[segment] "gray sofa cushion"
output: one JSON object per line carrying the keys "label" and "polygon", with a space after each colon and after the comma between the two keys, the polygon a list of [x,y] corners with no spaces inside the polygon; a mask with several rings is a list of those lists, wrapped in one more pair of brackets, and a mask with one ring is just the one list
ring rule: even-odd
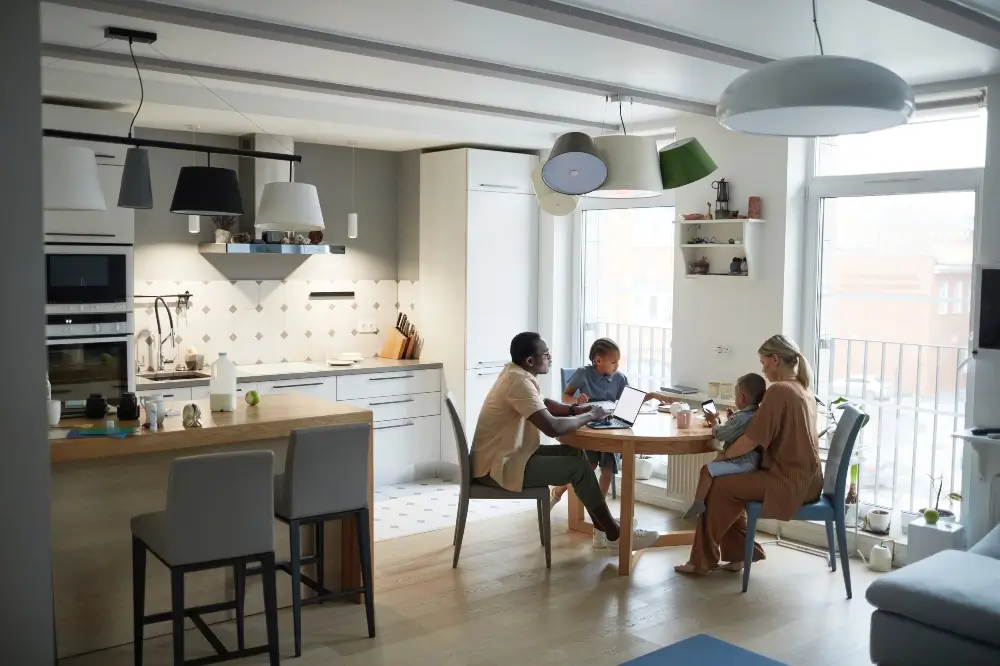
{"label": "gray sofa cushion", "polygon": [[969,550],[970,552],[1000,560],[1000,525],[998,525]]}
{"label": "gray sofa cushion", "polygon": [[917,622],[980,641],[1000,648],[1000,594],[1000,561],[972,553],[948,550],[889,573],[872,583],[866,591],[866,599],[878,609],[911,619]]}

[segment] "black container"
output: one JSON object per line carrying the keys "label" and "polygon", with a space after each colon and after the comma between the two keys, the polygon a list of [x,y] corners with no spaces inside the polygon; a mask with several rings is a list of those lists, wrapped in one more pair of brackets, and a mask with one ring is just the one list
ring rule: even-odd
{"label": "black container", "polygon": [[122,394],[119,401],[119,405],[117,409],[117,414],[118,420],[125,421],[133,421],[139,419],[140,412],[138,399],[134,393],[128,392]]}
{"label": "black container", "polygon": [[89,419],[101,419],[107,416],[108,404],[108,400],[101,394],[97,393],[93,393],[86,399],[85,410],[85,417]]}

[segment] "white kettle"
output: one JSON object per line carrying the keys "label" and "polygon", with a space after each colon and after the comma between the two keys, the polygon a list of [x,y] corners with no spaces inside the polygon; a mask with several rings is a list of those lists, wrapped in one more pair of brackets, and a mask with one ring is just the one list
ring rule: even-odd
{"label": "white kettle", "polygon": [[[888,544],[894,544],[890,539],[879,543],[872,548],[868,559],[866,563],[872,571],[883,572],[888,572],[892,569],[893,551]],[[863,555],[861,560],[865,561]]]}

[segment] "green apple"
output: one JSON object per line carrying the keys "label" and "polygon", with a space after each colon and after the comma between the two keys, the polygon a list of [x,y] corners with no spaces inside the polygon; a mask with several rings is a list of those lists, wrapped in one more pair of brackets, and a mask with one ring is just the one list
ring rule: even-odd
{"label": "green apple", "polygon": [[251,406],[256,406],[260,401],[260,397],[258,391],[254,390],[246,392],[245,399],[247,404]]}
{"label": "green apple", "polygon": [[927,524],[936,524],[939,519],[939,512],[934,509],[927,509],[923,512],[923,516]]}

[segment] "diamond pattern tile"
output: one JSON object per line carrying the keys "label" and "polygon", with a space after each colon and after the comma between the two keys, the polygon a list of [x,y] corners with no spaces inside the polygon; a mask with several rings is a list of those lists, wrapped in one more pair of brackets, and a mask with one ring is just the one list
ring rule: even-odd
{"label": "diamond pattern tile", "polygon": [[286,339],[288,337],[288,333],[286,331],[282,331],[280,335],[280,336],[282,339]]}
{"label": "diamond pattern tile", "polygon": [[353,310],[357,310],[358,306],[357,302],[352,302],[351,307]]}
{"label": "diamond pattern tile", "polygon": [[206,305],[202,308],[202,312],[205,314],[208,314],[211,310],[211,308],[207,305]]}
{"label": "diamond pattern tile", "polygon": [[280,308],[282,312],[286,312],[288,309],[288,308],[287,304],[282,304]]}
{"label": "diamond pattern tile", "polygon": [[357,336],[358,334],[358,330],[353,328],[351,332],[352,336]]}
{"label": "diamond pattern tile", "polygon": [[313,335],[311,331],[307,330],[304,334],[307,339],[312,337],[312,335]]}
{"label": "diamond pattern tile", "polygon": [[398,309],[400,305],[401,304],[397,301],[394,305],[395,308]]}
{"label": "diamond pattern tile", "polygon": [[311,303],[307,303],[305,307],[306,312],[307,311],[311,311],[313,308],[312,304]]}
{"label": "diamond pattern tile", "polygon": [[263,310],[263,306],[259,304],[255,307],[255,310],[259,313]]}
{"label": "diamond pattern tile", "polygon": [[335,331],[334,329],[330,329],[328,332],[328,336],[330,337],[334,337],[335,335]]}
{"label": "diamond pattern tile", "polygon": [[231,305],[229,308],[229,310],[231,313],[235,313],[237,311],[237,307],[235,305]]}
{"label": "diamond pattern tile", "polygon": [[238,338],[238,337],[235,333],[231,333],[233,334],[230,334],[229,338],[231,342],[235,342]]}
{"label": "diamond pattern tile", "polygon": [[335,304],[331,303],[330,305],[329,303],[329,310],[331,311],[335,310],[336,307]]}
{"label": "diamond pattern tile", "polygon": [[254,337],[259,341],[264,337],[262,333],[258,332]]}
{"label": "diamond pattern tile", "polygon": [[380,304],[377,302],[376,301],[373,305],[373,307],[376,311],[377,310],[380,308]]}
{"label": "diamond pattern tile", "polygon": [[202,337],[203,342],[206,343],[210,342],[211,338],[208,334],[207,334]]}

